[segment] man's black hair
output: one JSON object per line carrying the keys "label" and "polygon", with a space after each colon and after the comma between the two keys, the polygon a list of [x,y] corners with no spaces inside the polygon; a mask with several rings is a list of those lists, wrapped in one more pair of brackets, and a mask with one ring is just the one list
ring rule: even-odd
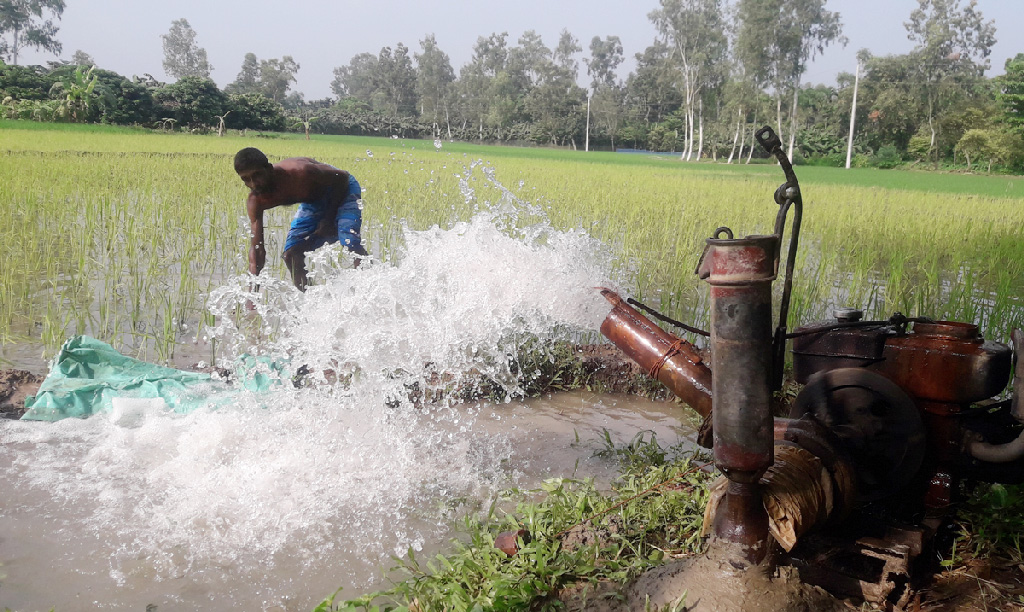
{"label": "man's black hair", "polygon": [[266,167],[271,165],[268,159],[264,153],[258,149],[251,147],[240,149],[234,158],[234,167],[237,174],[247,170]]}

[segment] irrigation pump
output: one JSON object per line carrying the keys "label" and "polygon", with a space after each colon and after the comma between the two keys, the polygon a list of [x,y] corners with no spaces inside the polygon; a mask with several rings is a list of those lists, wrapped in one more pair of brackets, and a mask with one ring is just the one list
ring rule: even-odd
{"label": "irrigation pump", "polygon": [[[778,209],[772,234],[736,238],[728,227],[718,227],[707,241],[695,271],[710,287],[711,331],[702,331],[672,320],[635,301],[602,289],[613,308],[600,329],[605,336],[704,418],[697,442],[712,449],[716,466],[723,476],[712,489],[704,524],[712,545],[727,550],[734,567],[778,563],[797,567],[802,579],[839,594],[896,606],[906,604],[911,568],[948,516],[964,480],[1011,483],[1024,482],[1024,360],[1017,359],[1011,399],[998,399],[1010,381],[1014,351],[1005,344],[984,340],[976,324],[894,314],[884,321],[866,321],[856,308],[837,309],[832,319],[810,323],[788,331],[787,320],[803,207],[800,185],[777,135],[767,126],[755,133],[760,146],[777,159],[786,179],[773,196]],[[791,351],[793,380],[802,387],[783,413],[773,412],[773,394],[782,387],[787,348]],[[710,364],[697,347],[657,326],[641,312],[709,338]],[[777,317],[773,326],[773,284],[779,273],[785,226],[793,213]],[[1011,336],[1018,354],[1024,346],[1024,333],[1016,329]]]}

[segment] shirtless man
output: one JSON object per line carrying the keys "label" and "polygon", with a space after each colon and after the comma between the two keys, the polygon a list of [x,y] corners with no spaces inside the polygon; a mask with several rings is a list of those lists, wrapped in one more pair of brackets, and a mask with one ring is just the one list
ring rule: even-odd
{"label": "shirtless man", "polygon": [[307,285],[305,253],[328,243],[339,242],[358,256],[355,265],[367,254],[360,241],[361,213],[358,202],[361,195],[361,189],[356,179],[347,172],[309,158],[287,158],[273,165],[260,150],[249,147],[239,151],[234,158],[234,169],[250,191],[245,205],[251,226],[251,246],[249,252],[249,272],[258,276],[265,265],[266,253],[264,243],[264,211],[283,205],[300,204],[287,234],[283,257],[296,287],[304,291]]}

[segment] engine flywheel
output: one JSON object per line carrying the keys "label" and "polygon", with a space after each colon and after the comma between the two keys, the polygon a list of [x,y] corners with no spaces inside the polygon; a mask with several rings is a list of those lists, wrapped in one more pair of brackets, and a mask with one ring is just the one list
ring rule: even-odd
{"label": "engine flywheel", "polygon": [[882,375],[859,368],[841,368],[814,374],[795,399],[790,415],[794,419],[810,415],[835,434],[854,463],[857,471],[858,501],[867,502],[885,498],[902,490],[920,469],[925,453],[925,430],[918,410],[908,395],[897,385]]}

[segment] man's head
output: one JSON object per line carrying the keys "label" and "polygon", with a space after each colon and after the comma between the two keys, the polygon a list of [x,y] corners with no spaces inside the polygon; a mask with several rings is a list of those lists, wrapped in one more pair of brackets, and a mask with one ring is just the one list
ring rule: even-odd
{"label": "man's head", "polygon": [[234,167],[236,172],[243,181],[253,192],[258,193],[266,191],[270,188],[273,174],[272,167],[264,152],[252,147],[248,147],[239,151],[234,158]]}

